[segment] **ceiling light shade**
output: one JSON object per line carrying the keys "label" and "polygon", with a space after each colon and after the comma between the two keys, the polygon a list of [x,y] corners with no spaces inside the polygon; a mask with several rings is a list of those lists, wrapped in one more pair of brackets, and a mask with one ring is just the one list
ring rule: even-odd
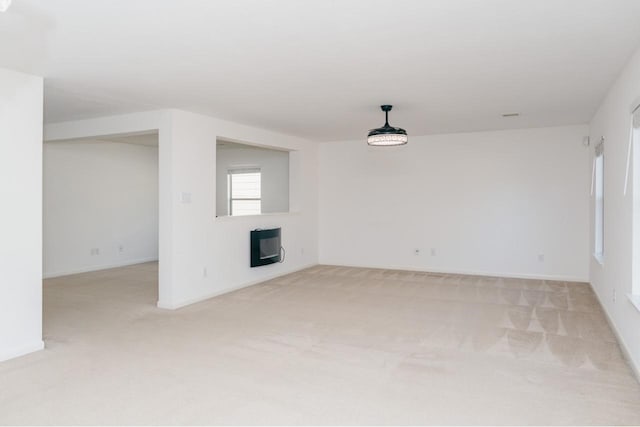
{"label": "ceiling light shade", "polygon": [[367,143],[373,146],[394,146],[407,144],[408,140],[407,132],[404,129],[390,126],[388,122],[388,112],[392,109],[392,105],[382,105],[381,108],[385,113],[385,125],[382,127],[370,130],[368,134]]}

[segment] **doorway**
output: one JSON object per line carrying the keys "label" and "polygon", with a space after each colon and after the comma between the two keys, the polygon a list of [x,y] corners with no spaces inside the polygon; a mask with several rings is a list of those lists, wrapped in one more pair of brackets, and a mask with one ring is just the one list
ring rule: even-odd
{"label": "doorway", "polygon": [[45,281],[45,306],[46,302],[46,286],[77,286],[79,294],[96,288],[81,287],[82,273],[89,282],[95,282],[110,276],[105,285],[132,280],[129,286],[122,287],[122,292],[129,290],[138,297],[148,295],[139,302],[155,306],[158,297],[158,219],[159,215],[158,194],[158,131],[45,142],[43,150],[44,165],[43,178],[43,269]]}

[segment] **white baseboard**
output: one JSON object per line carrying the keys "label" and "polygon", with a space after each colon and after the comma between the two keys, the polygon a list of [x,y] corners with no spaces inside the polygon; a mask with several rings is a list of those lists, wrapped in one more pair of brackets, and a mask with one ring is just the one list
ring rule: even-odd
{"label": "white baseboard", "polygon": [[639,367],[636,363],[632,356],[632,354],[613,320],[607,310],[605,306],[600,299],[600,295],[596,291],[592,283],[588,283],[596,296],[600,304],[602,310],[605,314],[606,319],[618,342],[622,350],[623,354],[631,369],[637,381],[640,382],[640,371]]}
{"label": "white baseboard", "polygon": [[18,357],[37,351],[44,349],[44,342],[41,340],[35,342],[17,347],[0,351],[0,362],[1,362]]}
{"label": "white baseboard", "polygon": [[270,280],[289,274],[315,266],[318,263],[313,263],[275,274],[266,276],[258,280],[252,281],[220,290],[197,297],[188,299],[174,303],[162,301],[157,301],[157,307],[164,309],[174,310],[196,303],[200,302],[228,293],[232,292]]}
{"label": "white baseboard", "polygon": [[97,265],[75,269],[50,273],[45,273],[43,277],[45,279],[53,278],[70,275],[116,268],[139,264],[149,262],[157,262],[159,258],[155,257],[150,257],[148,258],[144,258],[132,260],[125,261],[113,264]]}
{"label": "white baseboard", "polygon": [[588,283],[588,279],[575,276],[553,275],[525,274],[517,273],[511,273],[484,271],[464,270],[444,270],[424,268],[418,268],[402,266],[384,265],[386,266],[378,266],[351,264],[333,263],[321,263],[321,265],[349,267],[393,270],[399,270],[419,272],[424,272],[440,274],[451,274],[496,277],[522,279],[546,280]]}

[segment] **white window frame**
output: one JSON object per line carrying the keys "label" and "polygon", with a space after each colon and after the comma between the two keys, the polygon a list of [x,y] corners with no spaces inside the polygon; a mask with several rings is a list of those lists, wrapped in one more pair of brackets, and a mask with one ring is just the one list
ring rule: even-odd
{"label": "white window frame", "polygon": [[631,167],[632,199],[632,281],[631,292],[628,296],[630,300],[637,309],[640,310],[640,105],[632,111],[632,118],[631,131],[628,154],[627,175],[625,178],[625,196],[629,178],[629,167]]}
{"label": "white window frame", "polygon": [[[227,198],[228,216],[234,216],[233,211],[233,201],[260,201],[261,206],[262,199],[261,201],[262,191],[260,193],[260,198],[234,198],[232,190],[233,190],[232,183],[232,175],[237,174],[259,173],[262,178],[261,169],[259,168],[232,168],[227,170]],[[261,207],[260,212],[255,214],[256,215],[262,214],[262,206]]]}
{"label": "white window frame", "polygon": [[605,229],[605,223],[604,219],[605,213],[605,207],[604,203],[605,193],[605,187],[604,182],[605,174],[604,139],[603,137],[595,148],[594,167],[594,186],[593,190],[594,200],[594,257],[601,265],[604,264],[604,259],[605,249],[604,245]]}

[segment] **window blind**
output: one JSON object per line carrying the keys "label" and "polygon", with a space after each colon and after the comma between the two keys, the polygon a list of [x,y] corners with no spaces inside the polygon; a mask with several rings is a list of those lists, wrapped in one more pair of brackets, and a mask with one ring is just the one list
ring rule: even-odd
{"label": "window blind", "polygon": [[233,216],[248,215],[257,215],[261,213],[261,173],[260,169],[254,168],[249,169],[238,169],[228,170],[228,206],[229,214]]}

